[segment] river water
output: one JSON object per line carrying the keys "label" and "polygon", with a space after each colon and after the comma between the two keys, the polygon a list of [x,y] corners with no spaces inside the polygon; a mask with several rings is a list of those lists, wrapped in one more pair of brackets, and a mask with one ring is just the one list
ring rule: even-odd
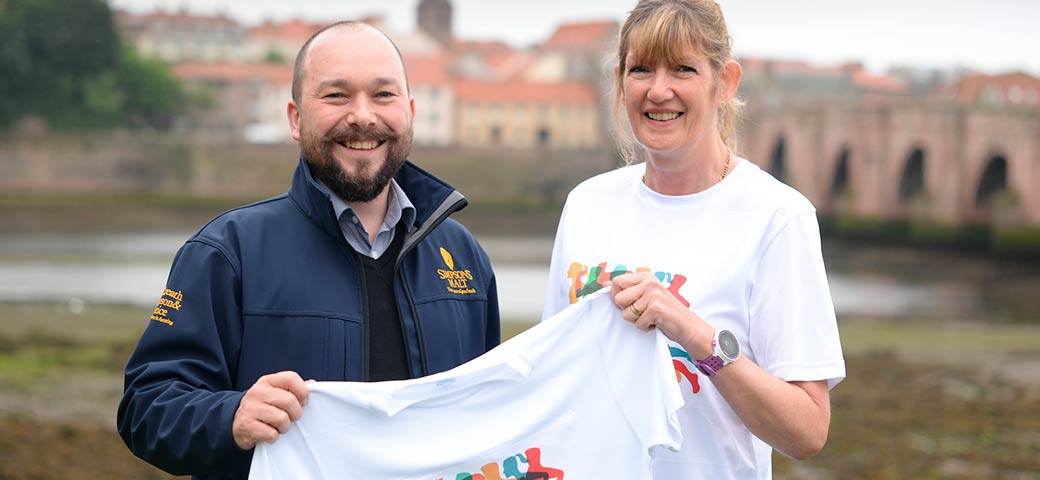
{"label": "river water", "polygon": [[[1009,262],[963,254],[915,249],[855,245],[849,242],[826,241],[824,249],[832,295],[839,317],[926,318],[942,320],[1040,324],[1040,265]],[[162,291],[173,255],[191,232],[54,235],[48,234],[0,235],[0,302],[67,302],[73,311],[91,303],[118,303],[153,307]],[[499,285],[501,308],[505,320],[533,322],[540,316],[546,285],[547,267],[553,239],[483,236],[479,238],[493,260]]]}

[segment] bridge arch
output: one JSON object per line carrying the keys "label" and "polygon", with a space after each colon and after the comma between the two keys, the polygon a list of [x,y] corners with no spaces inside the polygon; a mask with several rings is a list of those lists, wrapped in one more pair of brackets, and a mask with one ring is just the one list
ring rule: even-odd
{"label": "bridge arch", "polygon": [[953,108],[944,102],[897,99],[852,104],[856,109],[830,103],[811,108],[795,103],[757,111],[746,124],[748,156],[781,181],[801,190],[823,214],[836,213],[925,225],[931,223],[950,227],[993,222],[1007,228],[1040,227],[1040,138],[1037,134],[1040,123],[1040,113],[1033,112]]}
{"label": "bridge arch", "polygon": [[857,185],[859,172],[857,163],[858,159],[854,159],[853,148],[849,142],[842,142],[836,152],[832,151],[825,155],[834,155],[824,163],[823,179],[825,183],[821,191],[824,196],[816,207],[823,211],[835,214],[852,213],[855,209],[856,198],[854,198],[860,190]]}
{"label": "bridge arch", "polygon": [[975,187],[974,200],[974,205],[976,209],[987,211],[991,209],[994,205],[994,201],[998,194],[1009,191],[1009,184],[1008,179],[1009,171],[1007,157],[1002,153],[994,153],[984,163],[985,166],[980,175]]}
{"label": "bridge arch", "polygon": [[787,150],[786,141],[786,137],[782,132],[777,138],[772,149],[769,162],[768,172],[781,182],[787,183],[788,179],[786,151]]}
{"label": "bridge arch", "polygon": [[851,149],[848,145],[844,145],[839,152],[835,165],[830,186],[830,196],[832,201],[837,201],[848,195],[852,191],[851,182]]}
{"label": "bridge arch", "polygon": [[906,158],[899,180],[898,199],[899,206],[905,207],[910,205],[927,194],[925,179],[926,177],[926,164],[927,156],[925,150],[919,146],[915,146]]}

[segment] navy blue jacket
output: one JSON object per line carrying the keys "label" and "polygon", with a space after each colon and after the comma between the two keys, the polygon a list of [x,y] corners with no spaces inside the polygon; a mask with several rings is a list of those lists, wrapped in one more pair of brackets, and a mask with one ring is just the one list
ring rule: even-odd
{"label": "navy blue jacket", "polygon": [[[126,368],[124,394],[118,409],[117,428],[125,443],[139,457],[168,472],[206,478],[246,478],[252,453],[239,450],[232,436],[232,418],[245,391],[263,375],[285,370],[297,371],[306,380],[365,381],[366,333],[365,288],[358,255],[343,237],[328,196],[319,189],[302,159],[287,194],[221,214],[188,240],[175,257],[163,296]],[[395,290],[412,378],[447,370],[476,357],[497,345],[501,336],[495,278],[487,255],[464,226],[446,217],[467,205],[465,198],[446,183],[408,162],[395,178],[417,210],[414,228],[408,233],[396,263]]]}

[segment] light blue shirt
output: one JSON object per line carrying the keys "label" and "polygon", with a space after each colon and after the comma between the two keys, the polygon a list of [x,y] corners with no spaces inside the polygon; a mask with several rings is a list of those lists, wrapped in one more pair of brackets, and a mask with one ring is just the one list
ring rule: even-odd
{"label": "light blue shirt", "polygon": [[328,194],[342,233],[347,242],[358,252],[369,257],[376,259],[380,257],[390,245],[394,238],[397,224],[401,221],[406,222],[406,231],[411,231],[414,227],[414,222],[416,215],[415,209],[405,193],[393,178],[389,184],[387,212],[378,232],[374,243],[370,243],[368,233],[363,223],[352,208],[342,199],[332,192],[322,183],[318,181],[323,190]]}

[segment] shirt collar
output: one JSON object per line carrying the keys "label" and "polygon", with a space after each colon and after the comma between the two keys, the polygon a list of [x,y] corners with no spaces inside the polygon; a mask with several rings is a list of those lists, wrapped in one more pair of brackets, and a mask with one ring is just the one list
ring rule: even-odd
{"label": "shirt collar", "polygon": [[[387,211],[383,223],[391,229],[397,225],[399,221],[404,220],[408,232],[413,231],[416,215],[415,208],[404,191],[398,184],[395,179],[391,179],[390,184]],[[336,218],[343,223],[345,214],[356,216],[355,212],[343,199],[333,192],[320,180],[315,179],[319,186],[330,198]]]}

